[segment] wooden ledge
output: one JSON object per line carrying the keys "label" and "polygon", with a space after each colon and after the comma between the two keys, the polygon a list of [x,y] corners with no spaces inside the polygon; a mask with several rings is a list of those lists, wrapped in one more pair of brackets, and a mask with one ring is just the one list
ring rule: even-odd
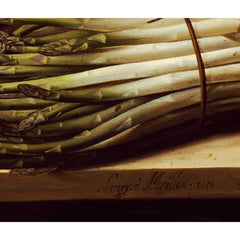
{"label": "wooden ledge", "polygon": [[29,171],[19,170],[15,171],[2,170],[0,174],[0,201],[24,201],[59,200],[90,199],[143,199],[178,198],[191,198],[240,197],[240,167],[239,154],[240,132],[228,133],[216,134],[193,141],[188,142],[162,150],[156,151],[149,155],[133,157],[124,162],[112,163],[112,162],[101,167],[89,167],[85,169],[65,170],[61,170],[33,175]]}

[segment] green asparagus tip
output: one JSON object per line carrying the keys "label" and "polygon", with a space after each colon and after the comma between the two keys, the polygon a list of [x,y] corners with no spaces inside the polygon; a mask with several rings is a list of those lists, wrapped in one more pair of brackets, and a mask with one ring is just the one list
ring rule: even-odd
{"label": "green asparagus tip", "polygon": [[72,52],[72,48],[73,48],[70,44],[64,43],[61,41],[55,41],[57,42],[52,42],[44,45],[39,48],[39,53],[44,54],[42,55],[52,56],[56,56],[64,54],[68,54]]}
{"label": "green asparagus tip", "polygon": [[41,99],[45,99],[45,98],[50,96],[51,95],[51,91],[32,85],[28,84],[19,84],[18,86],[18,90],[24,94],[25,95],[29,97],[39,98]]}
{"label": "green asparagus tip", "polygon": [[23,46],[24,44],[18,37],[14,36],[9,36],[6,32],[0,31],[0,53],[4,53],[9,50],[12,46]]}
{"label": "green asparagus tip", "polygon": [[37,122],[36,124],[36,119],[38,119],[37,116],[38,118],[38,114],[37,112],[33,112],[31,113],[24,119],[20,122],[18,126],[17,131],[22,132],[30,130],[36,126]]}

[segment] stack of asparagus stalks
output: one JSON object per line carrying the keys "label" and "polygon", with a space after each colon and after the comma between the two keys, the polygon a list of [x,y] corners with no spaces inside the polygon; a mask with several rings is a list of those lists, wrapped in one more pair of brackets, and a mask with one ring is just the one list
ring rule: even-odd
{"label": "stack of asparagus stalks", "polygon": [[[9,30],[0,32],[1,47],[0,68],[0,166],[21,167],[30,162],[32,166],[46,159],[71,156],[80,152],[90,152],[120,144],[140,138],[158,131],[160,139],[164,131],[177,133],[176,126],[199,118],[201,98],[199,70],[190,35],[184,19],[63,19],[19,19],[0,19],[3,29]],[[206,117],[222,112],[240,108],[240,19],[191,19],[197,37],[205,68],[207,88],[207,98]]]}

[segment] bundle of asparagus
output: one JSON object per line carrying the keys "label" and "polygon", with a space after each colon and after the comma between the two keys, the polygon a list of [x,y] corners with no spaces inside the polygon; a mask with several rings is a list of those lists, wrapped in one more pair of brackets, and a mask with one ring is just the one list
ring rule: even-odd
{"label": "bundle of asparagus", "polygon": [[[40,19],[22,19],[0,19],[1,24],[11,30],[7,32],[1,31],[0,38],[1,46],[0,65],[0,167],[22,167],[29,163],[33,167],[42,162],[56,159],[60,156],[66,159],[70,156],[93,152],[99,149],[104,149],[140,138],[155,132],[159,132],[159,138],[166,135],[166,128],[170,135],[171,129],[177,134],[176,126],[188,123],[199,118],[201,98],[200,81],[197,61],[189,31],[184,19]],[[205,68],[207,97],[206,118],[219,113],[240,108],[240,19],[191,19],[194,30],[198,38],[198,42]],[[191,127],[187,128],[192,131],[196,127]]]}

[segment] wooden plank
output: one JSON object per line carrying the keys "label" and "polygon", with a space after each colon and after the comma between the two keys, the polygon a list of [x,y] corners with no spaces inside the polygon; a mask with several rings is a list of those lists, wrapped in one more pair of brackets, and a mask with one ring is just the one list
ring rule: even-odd
{"label": "wooden plank", "polygon": [[35,176],[23,176],[4,174],[0,175],[1,182],[0,185],[1,192],[0,201],[29,201],[52,200],[94,199],[148,199],[171,198],[198,198],[227,197],[240,197],[240,168],[226,168],[203,168],[201,169],[166,169],[162,170],[158,169],[138,170],[122,170],[86,171],[59,171],[53,174],[45,173]]}
{"label": "wooden plank", "polygon": [[112,161],[101,167],[90,167],[80,170],[60,170],[53,172],[47,172],[36,175],[30,175],[20,171],[3,171],[0,175],[0,201],[28,201],[51,200],[90,199],[148,199],[171,198],[198,198],[233,197],[240,197],[240,167],[239,154],[240,132],[226,133],[212,135],[198,140],[189,142],[150,154],[130,158],[124,162],[113,163]]}

